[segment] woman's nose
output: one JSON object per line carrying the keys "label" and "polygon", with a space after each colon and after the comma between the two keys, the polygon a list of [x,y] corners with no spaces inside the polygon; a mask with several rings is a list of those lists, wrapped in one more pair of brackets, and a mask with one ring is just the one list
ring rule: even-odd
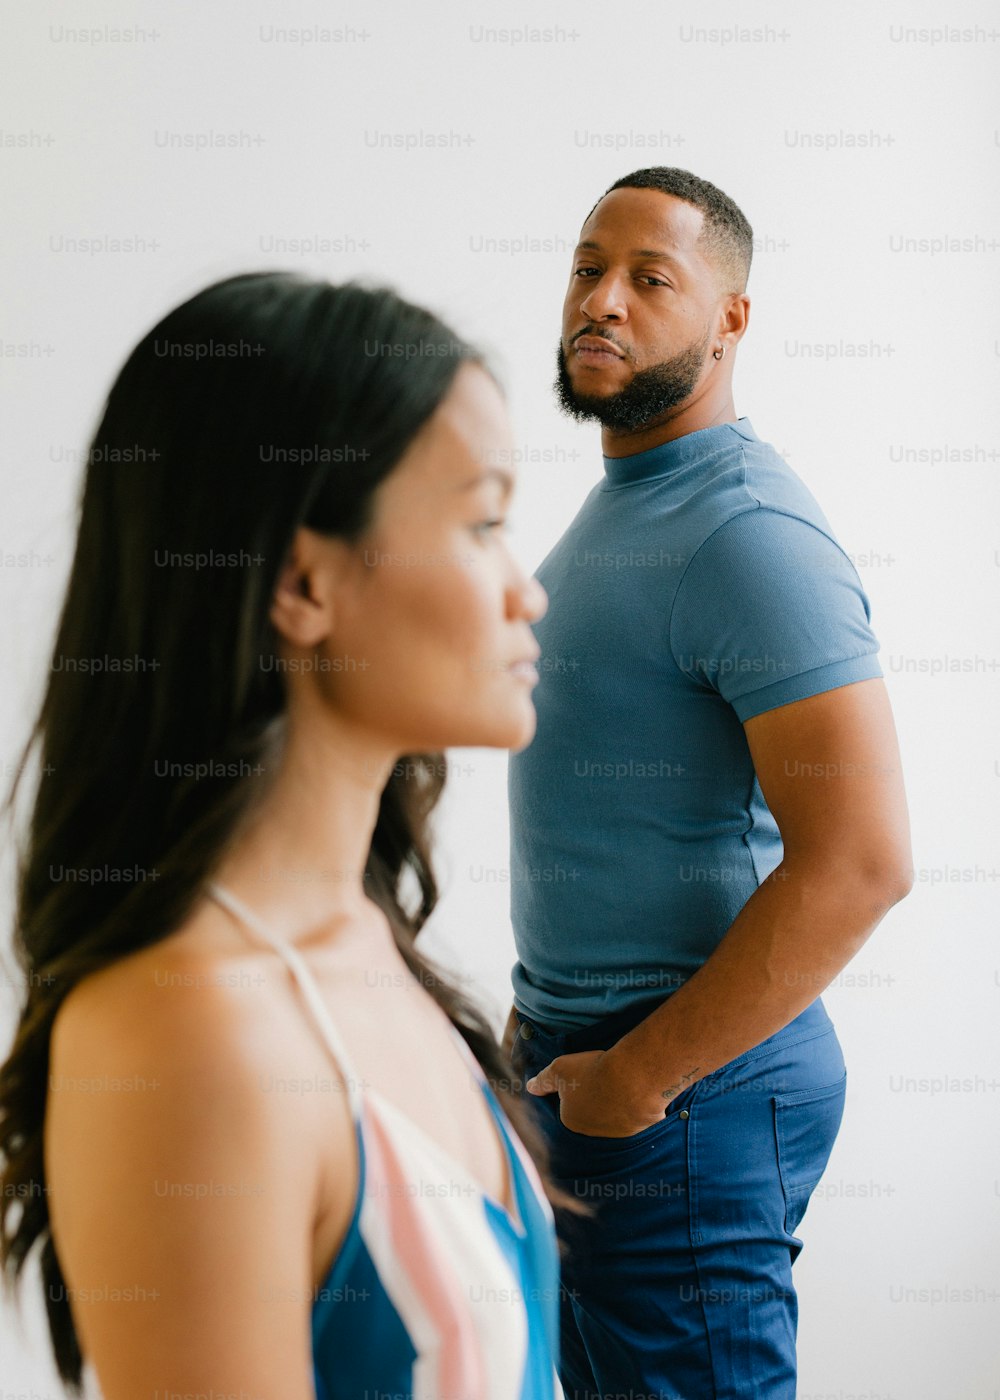
{"label": "woman's nose", "polygon": [[517,587],[520,615],[530,622],[536,622],[544,616],[548,605],[548,596],[545,590],[538,580],[533,577],[527,577]]}

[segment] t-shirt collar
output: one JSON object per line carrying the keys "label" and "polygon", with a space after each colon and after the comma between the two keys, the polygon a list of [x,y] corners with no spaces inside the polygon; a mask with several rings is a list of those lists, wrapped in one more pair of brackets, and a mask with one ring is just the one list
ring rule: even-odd
{"label": "t-shirt collar", "polygon": [[742,417],[737,420],[705,428],[632,455],[615,458],[603,457],[604,469],[608,484],[612,486],[623,486],[672,473],[675,469],[712,454],[734,433],[745,440],[758,441],[748,418]]}

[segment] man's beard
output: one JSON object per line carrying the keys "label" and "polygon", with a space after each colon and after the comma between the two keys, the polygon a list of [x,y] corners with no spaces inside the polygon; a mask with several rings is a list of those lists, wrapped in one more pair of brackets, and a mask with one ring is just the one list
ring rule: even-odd
{"label": "man's beard", "polygon": [[705,338],[670,359],[636,372],[628,384],[617,392],[601,395],[579,393],[574,389],[568,373],[565,353],[561,341],[557,353],[557,375],[554,386],[561,409],[580,422],[595,420],[608,429],[620,432],[634,432],[652,424],[690,397],[701,374],[710,333],[706,332]]}

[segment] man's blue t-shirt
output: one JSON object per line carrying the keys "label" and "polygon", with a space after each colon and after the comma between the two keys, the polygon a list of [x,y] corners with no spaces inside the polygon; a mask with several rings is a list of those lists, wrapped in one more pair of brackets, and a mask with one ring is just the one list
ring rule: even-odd
{"label": "man's blue t-shirt", "polygon": [[882,675],[869,605],[856,571],[804,483],[742,417],[625,458],[604,459],[605,473],[536,574],[549,595],[548,611],[533,629],[542,650],[534,699],[539,723],[532,743],[509,761],[512,917],[518,959],[513,974],[515,1007],[543,1025],[570,1031],[635,1005],[661,1003],[706,961],[752,893],[782,859],[782,840],[757,781],[742,722],[759,713],[835,688]]}

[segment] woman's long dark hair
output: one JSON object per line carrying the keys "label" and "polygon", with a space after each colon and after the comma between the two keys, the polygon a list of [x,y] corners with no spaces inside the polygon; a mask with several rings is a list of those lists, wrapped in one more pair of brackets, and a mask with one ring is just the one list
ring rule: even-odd
{"label": "woman's long dark hair", "polygon": [[[275,772],[285,725],[285,698],[269,610],[278,575],[298,525],[351,540],[371,520],[373,493],[441,402],[462,363],[482,360],[435,317],[385,289],[330,284],[283,272],[263,272],[218,281],[171,312],[135,347],[111,390],[91,446],[83,488],[77,542],[43,702],[7,800],[10,816],[26,772],[34,767],[33,805],[19,857],[14,947],[25,986],[16,1035],[0,1074],[0,1264],[10,1291],[37,1239],[51,1337],[59,1374],[74,1394],[81,1390],[82,1358],[50,1226],[42,1157],[51,1028],[63,999],[85,976],[167,936],[184,922],[263,787],[257,775]],[[386,913],[405,961],[459,1028],[501,1095],[523,1138],[540,1155],[537,1131],[511,1088],[511,1071],[485,1018],[413,945],[438,896],[429,853],[428,817],[444,786],[442,756],[428,753],[400,761],[384,789],[367,865],[365,888]]]}

